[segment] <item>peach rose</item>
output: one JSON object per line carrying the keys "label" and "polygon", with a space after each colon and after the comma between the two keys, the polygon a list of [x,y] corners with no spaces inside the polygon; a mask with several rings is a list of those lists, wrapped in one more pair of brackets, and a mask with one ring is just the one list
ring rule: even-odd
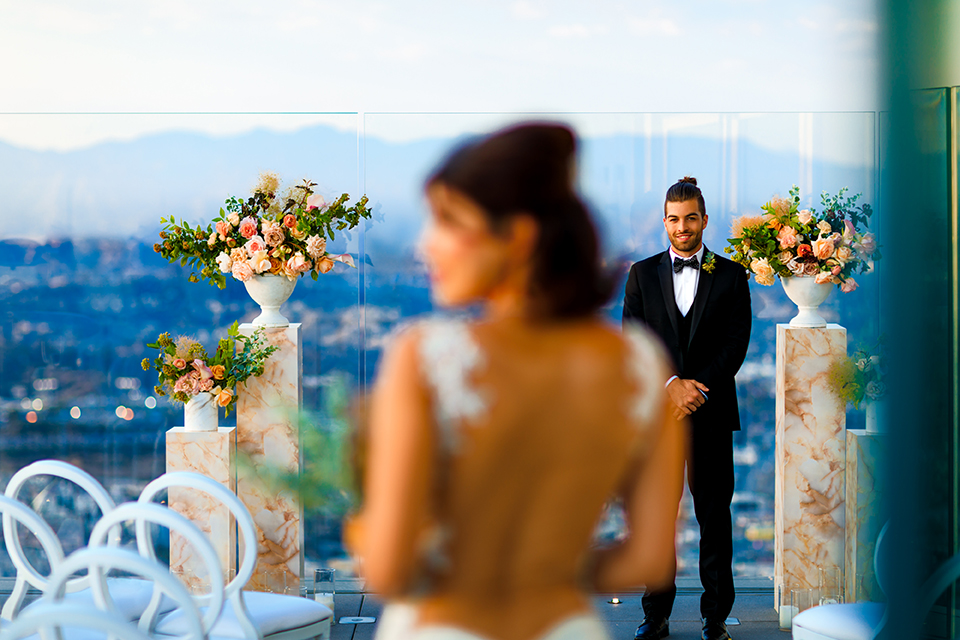
{"label": "peach rose", "polygon": [[233,393],[231,389],[224,389],[218,394],[217,398],[217,402],[220,407],[226,407],[232,402],[233,398]]}
{"label": "peach rose", "polygon": [[813,215],[811,211],[807,209],[799,210],[797,214],[800,223],[805,225],[810,223],[813,219]]}
{"label": "peach rose", "polygon": [[230,251],[230,258],[232,262],[243,261],[249,257],[245,249],[239,248],[235,248]]}
{"label": "peach rose", "polygon": [[240,234],[245,238],[251,238],[257,234],[257,224],[255,219],[251,216],[247,216],[240,222],[239,229]]}
{"label": "peach rose", "polygon": [[822,238],[812,242],[811,248],[814,255],[818,260],[825,260],[831,257],[835,249],[833,242],[828,239]]}
{"label": "peach rose", "polygon": [[306,249],[309,256],[314,259],[320,258],[325,252],[327,243],[326,239],[317,235],[313,235],[308,238],[306,242]]}
{"label": "peach rose", "polygon": [[334,261],[330,258],[325,256],[316,262],[316,269],[321,273],[325,274],[332,270],[334,266]]}
{"label": "peach rose", "polygon": [[832,228],[829,222],[825,220],[821,220],[817,225],[817,227],[821,234],[825,234],[826,235],[832,233]]}
{"label": "peach rose", "polygon": [[266,251],[257,251],[250,257],[249,264],[255,273],[259,274],[270,271],[272,266],[270,258],[268,256]]}
{"label": "peach rose", "polygon": [[225,221],[216,221],[216,232],[225,240],[227,235],[230,233],[231,229],[229,224]]}
{"label": "peach rose", "polygon": [[787,263],[786,264],[787,267],[791,272],[794,276],[799,276],[803,274],[803,263],[801,263],[794,258]]}
{"label": "peach rose", "polygon": [[765,258],[759,258],[761,259],[756,259],[751,262],[751,269],[755,275],[755,278],[758,283],[765,286],[771,286],[774,282],[775,271],[769,264],[768,260]]}
{"label": "peach rose", "polygon": [[297,220],[295,215],[291,214],[284,215],[282,225],[288,229],[295,229],[297,225]]}
{"label": "peach rose", "polygon": [[275,222],[265,222],[262,229],[264,241],[271,247],[275,247],[283,243],[285,238],[285,234],[281,225]]}
{"label": "peach rose", "polygon": [[225,373],[225,369],[224,365],[213,365],[211,369],[214,379],[219,380],[223,380]]}
{"label": "peach rose", "polygon": [[261,236],[255,235],[250,238],[244,246],[249,256],[252,257],[258,252],[264,252],[267,248],[265,241]]}
{"label": "peach rose", "polygon": [[815,280],[816,284],[821,284],[830,283],[833,278],[833,274],[828,271],[821,271],[816,275]]}
{"label": "peach rose", "polygon": [[841,287],[841,291],[844,293],[852,292],[858,288],[858,284],[856,282],[853,278],[847,278],[842,282]]}
{"label": "peach rose", "polygon": [[312,266],[310,261],[305,258],[302,253],[298,252],[286,261],[285,267],[287,271],[296,274],[300,274],[310,270]]}
{"label": "peach rose", "polygon": [[254,274],[253,268],[244,260],[234,261],[232,268],[232,274],[234,278],[243,282],[250,280]]}
{"label": "peach rose", "polygon": [[853,251],[850,247],[846,246],[842,246],[837,249],[836,258],[843,264],[844,264],[854,259],[855,256]]}
{"label": "peach rose", "polygon": [[240,221],[238,212],[230,212],[227,216],[227,220],[232,227],[237,227]]}
{"label": "peach rose", "polygon": [[780,230],[777,237],[781,249],[788,249],[795,246],[799,240],[799,237],[796,230],[789,226],[783,226]]}

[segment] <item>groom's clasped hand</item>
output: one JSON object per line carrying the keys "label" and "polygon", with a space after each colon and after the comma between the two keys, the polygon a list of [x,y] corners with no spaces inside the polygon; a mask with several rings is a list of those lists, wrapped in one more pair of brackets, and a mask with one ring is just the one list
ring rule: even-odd
{"label": "groom's clasped hand", "polygon": [[675,378],[667,386],[668,395],[675,406],[674,415],[679,419],[690,415],[706,402],[709,389],[704,384],[692,379]]}

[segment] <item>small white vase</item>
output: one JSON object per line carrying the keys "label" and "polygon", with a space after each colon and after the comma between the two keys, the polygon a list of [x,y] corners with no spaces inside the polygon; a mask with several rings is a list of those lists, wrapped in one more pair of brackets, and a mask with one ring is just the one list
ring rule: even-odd
{"label": "small white vase", "polygon": [[265,275],[257,275],[244,282],[247,292],[251,297],[261,308],[261,314],[251,322],[254,326],[283,327],[289,326],[289,320],[280,313],[280,307],[290,296],[298,280],[271,274]]}
{"label": "small white vase", "polygon": [[792,327],[826,327],[826,321],[818,312],[818,308],[826,299],[835,285],[828,283],[817,284],[814,276],[797,276],[781,278],[781,283],[789,299],[797,305],[799,312],[789,323]]}
{"label": "small white vase", "polygon": [[882,400],[867,400],[864,402],[865,410],[865,428],[868,433],[881,433],[885,432],[884,424],[885,420],[885,408]]}
{"label": "small white vase", "polygon": [[190,399],[184,406],[184,426],[186,431],[202,432],[207,431],[218,431],[218,406],[215,398],[211,392],[201,392]]}

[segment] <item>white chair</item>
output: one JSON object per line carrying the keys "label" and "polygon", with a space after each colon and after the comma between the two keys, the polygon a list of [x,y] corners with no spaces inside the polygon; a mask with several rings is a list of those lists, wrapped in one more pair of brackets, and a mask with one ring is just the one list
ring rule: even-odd
{"label": "white chair", "polygon": [[[104,515],[115,507],[115,503],[100,483],[82,469],[61,461],[53,460],[43,460],[31,464],[19,470],[9,481],[4,493],[7,498],[19,501],[19,493],[27,481],[38,476],[48,476],[57,477],[72,482],[87,493]],[[16,525],[13,518],[5,515],[3,519],[3,530],[9,553],[17,569],[16,581],[11,595],[3,607],[0,617],[9,620],[14,618],[22,606],[29,584],[42,589],[44,580],[31,564],[20,544]],[[68,588],[69,592],[81,591],[90,585],[86,576],[73,579]],[[58,539],[58,545],[62,558],[63,548]]]}
{"label": "white chair", "polygon": [[[226,600],[232,605],[224,608],[220,618],[210,632],[211,637],[244,638],[248,640],[305,640],[309,638],[329,638],[332,614],[329,608],[317,602],[296,596],[246,591],[242,590],[253,574],[257,560],[256,543],[257,539],[255,525],[247,509],[235,494],[222,485],[205,476],[188,472],[172,472],[163,475],[147,485],[141,493],[139,502],[152,502],[161,491],[174,487],[182,487],[202,491],[222,502],[235,517],[239,530],[242,553],[236,575],[225,587]],[[163,617],[156,627],[158,633],[174,633],[180,630],[179,616],[175,613]]]}
{"label": "white chair", "polygon": [[4,606],[0,615],[5,620],[12,620],[16,615],[29,587],[33,587],[42,590],[49,584],[49,576],[44,576],[27,558],[20,540],[18,524],[23,526],[40,543],[40,548],[47,560],[51,574],[64,560],[63,550],[54,532],[44,520],[29,507],[14,499],[6,496],[0,496],[0,511],[2,515],[5,545],[9,556],[17,571],[17,577],[13,591]]}
{"label": "white chair", "polygon": [[63,603],[43,603],[24,613],[16,620],[0,628],[0,640],[18,640],[38,636],[42,640],[60,640],[65,635],[71,638],[87,637],[91,638],[103,638],[105,633],[108,640],[154,640],[130,623],[106,612],[79,605]]}
{"label": "white chair", "polygon": [[[880,634],[887,621],[887,609],[884,604],[871,602],[860,602],[817,606],[803,612],[794,617],[792,625],[792,636],[794,640],[872,640]],[[960,554],[957,554],[940,566],[924,583],[919,590],[918,610],[921,617],[925,617],[941,594],[960,577]],[[886,596],[885,584],[889,584],[884,565],[881,563],[887,538],[887,523],[878,537],[874,558],[874,568],[879,586]]]}
{"label": "white chair", "polygon": [[[90,611],[99,611],[120,622],[128,623],[127,614],[116,603],[109,588],[107,576],[110,571],[117,570],[134,576],[151,587],[156,596],[155,600],[167,600],[176,611],[182,612],[185,630],[179,640],[206,640],[205,631],[199,608],[194,598],[177,578],[170,573],[167,567],[132,550],[104,547],[90,547],[78,551],[67,557],[52,575],[46,592],[41,600],[24,610],[21,617],[34,615],[35,609],[40,609],[52,604],[77,608]],[[75,598],[64,600],[68,583],[82,570],[91,578],[91,602],[81,602]],[[151,636],[156,620],[156,615],[143,615],[135,627],[141,633]],[[81,630],[66,628],[65,640],[81,640],[89,636]]]}
{"label": "white chair", "polygon": [[[176,532],[187,540],[193,547],[206,566],[210,585],[209,592],[190,596],[196,607],[201,611],[202,635],[207,635],[220,615],[224,601],[224,587],[222,567],[212,546],[202,531],[188,519],[171,509],[159,505],[136,502],[123,504],[106,514],[98,521],[90,535],[90,550],[105,544],[112,530],[124,522],[134,522],[138,553],[145,561],[156,564],[157,560],[148,524],[155,524]],[[124,617],[138,616],[140,629],[154,632],[161,615],[177,615],[183,622],[176,630],[164,631],[164,635],[191,636],[191,616],[188,609],[180,607],[166,599],[160,591],[151,588],[147,604],[138,610],[131,607],[143,605],[141,589],[137,591],[137,601],[133,603],[122,602],[123,592],[109,584],[109,600],[115,604],[110,607]],[[93,591],[93,598],[104,599],[103,594]],[[167,575],[179,583],[165,568]]]}

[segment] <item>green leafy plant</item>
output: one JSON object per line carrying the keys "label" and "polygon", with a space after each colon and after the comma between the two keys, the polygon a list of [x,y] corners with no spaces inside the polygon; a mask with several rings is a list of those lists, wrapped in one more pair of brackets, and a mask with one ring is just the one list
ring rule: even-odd
{"label": "green leafy plant", "polygon": [[873,211],[869,204],[858,204],[860,194],[846,196],[847,189],[843,188],[836,196],[822,192],[822,212],[800,208],[799,188],[795,185],[791,188],[789,198],[774,197],[763,206],[761,215],[742,216],[734,220],[725,253],[731,254],[731,259],[747,268],[761,285],[771,286],[776,277],[806,276],[816,278],[816,282],[836,284],[845,292],[854,291],[858,286],[852,275],[856,273],[870,273],[881,255],[874,235],[865,230]]}
{"label": "green leafy plant", "polygon": [[271,274],[294,279],[309,272],[315,281],[320,273],[328,273],[337,261],[355,267],[353,256],[346,254],[333,255],[326,251],[328,239],[334,240],[338,231],[353,229],[363,219],[371,218],[367,196],[348,206],[349,195],[345,193],[330,204],[313,191],[318,184],[306,179],[280,194],[280,181],[275,173],[264,172],[249,198],[228,197],[216,218],[205,227],[193,227],[185,220],[177,221],[174,216],[161,219],[160,241],[154,245],[154,250],[170,262],[191,267],[190,281],[205,280],[224,289],[228,273],[242,282],[258,275]]}
{"label": "green leafy plant", "polygon": [[859,409],[860,404],[868,400],[878,400],[886,394],[886,388],[883,382],[884,372],[881,354],[881,340],[872,347],[860,347],[851,355],[837,358],[830,364],[827,374],[827,384],[831,391],[845,403],[852,403],[855,409]]}
{"label": "green leafy plant", "polygon": [[266,344],[263,328],[259,328],[249,336],[240,335],[237,321],[228,330],[228,338],[220,339],[212,358],[203,346],[192,337],[178,336],[175,340],[166,332],[159,335],[157,341],[146,346],[159,350],[159,354],[152,361],[146,357],[140,364],[145,371],[152,369],[158,373],[158,384],[153,388],[158,396],[168,396],[174,402],[185,403],[199,393],[208,392],[216,397],[218,405],[225,408],[225,416],[229,415],[237,400],[237,384],[263,373],[266,360],[278,347]]}

